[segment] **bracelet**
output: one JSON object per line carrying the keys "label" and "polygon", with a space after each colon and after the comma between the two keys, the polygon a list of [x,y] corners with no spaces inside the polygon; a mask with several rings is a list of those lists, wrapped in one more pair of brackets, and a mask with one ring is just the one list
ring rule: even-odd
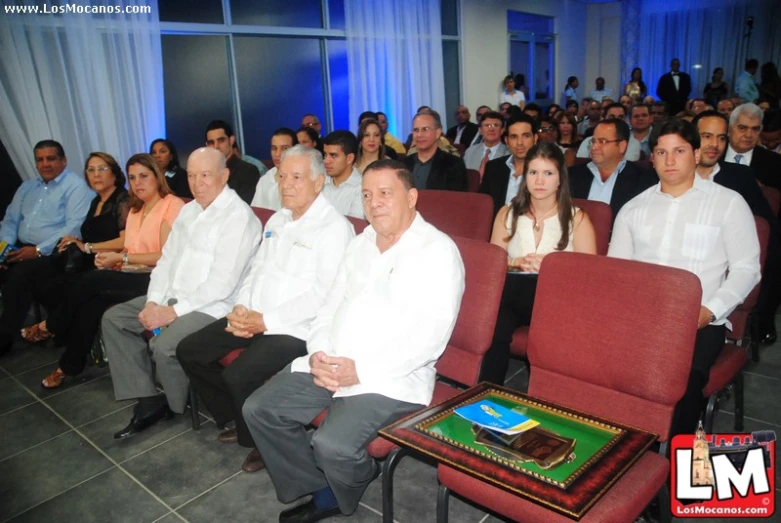
{"label": "bracelet", "polygon": [[123,253],[122,262],[125,266],[126,265],[129,263],[129,253],[127,252]]}
{"label": "bracelet", "polygon": [[86,244],[85,242],[85,250],[87,254],[92,254],[92,244],[91,242],[87,242]]}
{"label": "bracelet", "polygon": [[36,257],[38,258],[42,257],[42,254],[40,249],[37,245],[35,248],[36,253]]}

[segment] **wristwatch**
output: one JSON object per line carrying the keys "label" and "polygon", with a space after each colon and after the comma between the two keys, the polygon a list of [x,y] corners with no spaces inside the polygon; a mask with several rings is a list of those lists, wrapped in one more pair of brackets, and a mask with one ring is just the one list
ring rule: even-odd
{"label": "wristwatch", "polygon": [[122,261],[123,265],[127,265],[128,264],[129,254],[130,253],[126,252],[123,254]]}
{"label": "wristwatch", "polygon": [[92,244],[91,242],[87,242],[86,244],[85,242],[85,250],[87,254],[92,254]]}
{"label": "wristwatch", "polygon": [[713,313],[711,313],[710,319],[710,323],[714,323],[717,319],[716,315]]}
{"label": "wristwatch", "polygon": [[39,258],[43,255],[42,254],[40,249],[37,245],[35,248],[36,253],[36,257]]}

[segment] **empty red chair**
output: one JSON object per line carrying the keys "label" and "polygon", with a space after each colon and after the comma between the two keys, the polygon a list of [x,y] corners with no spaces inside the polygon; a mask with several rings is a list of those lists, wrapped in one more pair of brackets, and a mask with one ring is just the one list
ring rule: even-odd
{"label": "empty red chair", "polygon": [[437,190],[419,190],[417,209],[426,221],[448,235],[457,236],[483,241],[489,241],[493,224],[493,199],[488,195],[479,193]]}
{"label": "empty red chair", "polygon": [[[499,247],[485,242],[459,237],[452,237],[460,251],[465,268],[465,290],[454,330],[446,349],[435,366],[439,375],[465,387],[476,386],[484,354],[491,344],[506,273],[506,252]],[[389,523],[393,521],[393,473],[399,461],[407,453],[389,441],[377,436],[368,446],[368,453],[376,459],[384,459],[382,479],[383,503],[383,521]],[[432,404],[438,403],[458,394],[462,390],[452,385],[438,381],[435,386]],[[313,421],[313,425],[318,425],[328,415],[326,410]]]}
{"label": "empty red chair", "polygon": [[773,187],[765,186],[761,186],[763,193],[769,204],[774,216],[779,216],[779,212],[781,211],[781,191]]}
{"label": "empty red chair", "polygon": [[[669,461],[664,457],[674,410],[685,391],[690,370],[701,300],[701,289],[699,279],[688,271],[644,263],[573,253],[553,253],[542,262],[529,336],[528,357],[531,367],[529,394],[546,401],[658,434],[662,447],[660,453],[646,452],[596,503],[580,521],[605,523],[634,521],[665,485],[669,475]],[[530,522],[572,522],[569,518],[441,463],[437,473],[441,483],[438,504],[438,522],[447,520],[447,501],[450,490],[511,520]],[[660,495],[661,513],[669,515],[667,496]]]}
{"label": "empty red chair", "polygon": [[[703,395],[708,401],[705,409],[704,428],[707,433],[712,433],[715,415],[718,409],[718,400],[725,392],[728,387],[732,384],[735,405],[734,414],[735,422],[734,427],[737,432],[742,432],[743,428],[744,408],[744,390],[743,369],[748,360],[746,348],[742,345],[742,341],[750,329],[753,333],[756,329],[749,327],[754,321],[751,313],[757,302],[761,283],[756,285],[743,302],[730,314],[729,319],[732,325],[732,330],[727,332],[727,338],[732,341],[726,344],[710,371],[709,380],[703,391]],[[763,218],[755,216],[758,238],[760,246],[760,268],[764,269],[770,235],[770,227],[767,221]],[[757,361],[759,344],[755,333],[749,343]]]}

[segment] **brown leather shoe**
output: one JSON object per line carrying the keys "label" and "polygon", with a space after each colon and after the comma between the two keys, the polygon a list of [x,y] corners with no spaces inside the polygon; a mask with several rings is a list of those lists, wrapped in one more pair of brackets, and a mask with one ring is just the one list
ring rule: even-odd
{"label": "brown leather shoe", "polygon": [[258,451],[255,447],[248,455],[245,459],[241,467],[243,471],[249,473],[253,473],[261,470],[265,468],[265,465]]}
{"label": "brown leather shoe", "polygon": [[237,431],[234,427],[234,429],[227,429],[221,432],[218,436],[218,440],[223,443],[237,443]]}

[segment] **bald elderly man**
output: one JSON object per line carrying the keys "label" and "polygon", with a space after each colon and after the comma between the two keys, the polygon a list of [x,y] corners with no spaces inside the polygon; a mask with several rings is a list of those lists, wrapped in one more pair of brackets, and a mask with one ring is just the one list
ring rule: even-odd
{"label": "bald elderly man", "polygon": [[[176,357],[176,348],[183,338],[230,313],[237,298],[239,284],[260,241],[262,225],[251,209],[228,184],[229,174],[225,156],[217,149],[201,148],[191,154],[187,163],[188,180],[194,199],[183,208],[175,222],[161,257],[152,273],[147,294],[109,309],[102,319],[102,335],[109,359],[116,401],[138,399],[132,419],[126,427],[114,434],[114,439],[124,439],[139,433],[161,420],[173,418],[173,413],[183,413],[188,399],[188,381]],[[156,335],[147,344],[142,335],[144,331],[151,331]],[[164,389],[164,395],[157,392],[156,379]]]}

